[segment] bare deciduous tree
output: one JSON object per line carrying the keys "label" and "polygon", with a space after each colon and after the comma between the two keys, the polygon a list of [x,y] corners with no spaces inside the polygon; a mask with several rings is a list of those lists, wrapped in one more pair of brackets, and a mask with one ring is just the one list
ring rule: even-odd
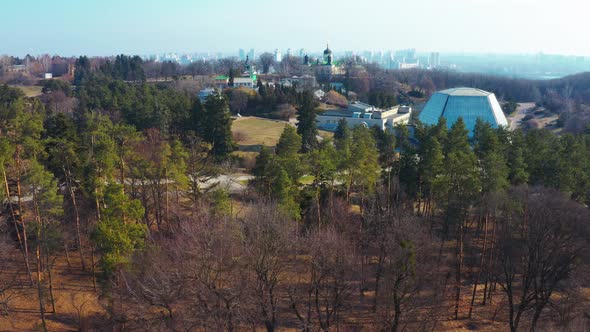
{"label": "bare deciduous tree", "polygon": [[524,315],[530,312],[532,316],[530,325],[533,332],[543,312],[552,302],[552,295],[559,289],[575,270],[587,246],[589,213],[587,209],[568,199],[562,194],[556,191],[539,188],[518,188],[511,193],[516,203],[508,209],[498,224],[498,237],[495,245],[497,264],[494,269],[496,280],[507,296],[510,331],[517,331]]}
{"label": "bare deciduous tree", "polygon": [[313,330],[314,322],[317,322],[317,326],[323,331],[328,331],[335,326],[337,330],[342,320],[341,314],[353,290],[353,281],[356,280],[357,260],[353,245],[344,236],[333,229],[329,228],[317,230],[303,241],[304,251],[309,257],[309,264],[304,277],[299,284],[288,289],[291,302],[291,307],[300,322],[302,330],[307,331]]}
{"label": "bare deciduous tree", "polygon": [[277,206],[269,204],[254,206],[255,211],[246,217],[242,224],[242,235],[243,257],[246,269],[252,272],[251,288],[257,308],[256,313],[268,331],[274,331],[277,324],[277,315],[280,287],[283,281],[283,275],[289,263],[288,259],[294,240],[297,236],[297,224],[285,217]]}

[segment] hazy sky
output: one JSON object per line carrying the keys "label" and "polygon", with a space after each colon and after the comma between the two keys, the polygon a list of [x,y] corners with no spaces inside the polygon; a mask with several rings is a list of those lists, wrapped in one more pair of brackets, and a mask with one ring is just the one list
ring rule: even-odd
{"label": "hazy sky", "polygon": [[257,52],[278,48],[282,50],[304,48],[311,51],[321,51],[328,39],[333,50],[379,50],[415,48],[420,52],[534,53],[538,52],[583,55],[590,56],[590,2],[585,0],[328,0],[44,0],[0,0],[0,54],[20,55],[45,53],[67,55],[145,54],[174,51],[181,52],[209,51],[236,52],[238,48],[255,48]]}

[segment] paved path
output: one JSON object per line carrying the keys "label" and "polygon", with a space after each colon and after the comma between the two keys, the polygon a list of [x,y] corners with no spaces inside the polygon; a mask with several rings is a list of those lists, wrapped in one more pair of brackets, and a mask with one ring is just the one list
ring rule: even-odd
{"label": "paved path", "polygon": [[228,190],[232,194],[244,192],[247,188],[247,182],[255,177],[248,175],[228,175],[222,174],[201,184],[202,189],[206,189],[211,188],[217,185],[219,188]]}

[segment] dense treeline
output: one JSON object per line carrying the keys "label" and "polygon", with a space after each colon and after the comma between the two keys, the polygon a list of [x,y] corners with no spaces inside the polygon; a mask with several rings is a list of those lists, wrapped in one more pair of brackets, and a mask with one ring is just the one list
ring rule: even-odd
{"label": "dense treeline", "polygon": [[[124,280],[116,283],[120,295],[130,299],[118,314],[132,316],[137,327],[158,325],[172,330],[193,326],[231,330],[264,326],[268,331],[289,325],[305,330],[360,326],[378,329],[436,329],[440,317],[450,314],[456,319],[488,315],[504,321],[513,332],[526,326],[534,331],[540,320],[548,320],[550,312],[561,315],[561,328],[579,329],[579,312],[560,312],[555,309],[566,305],[588,281],[583,272],[588,265],[589,209],[554,189],[544,189],[541,185],[559,188],[581,201],[587,200],[588,186],[567,187],[555,182],[559,172],[539,167],[539,158],[549,157],[531,147],[552,145],[564,149],[576,140],[582,153],[572,156],[560,153],[556,158],[584,166],[573,172],[583,180],[587,175],[588,135],[570,136],[555,140],[549,132],[511,133],[479,123],[471,140],[461,121],[448,130],[446,124],[420,129],[419,146],[416,150],[401,130],[398,136],[358,126],[351,131],[342,121],[333,141],[318,142],[307,152],[301,153],[306,141],[294,128],[286,126],[275,151],[263,150],[255,163],[253,188],[265,198],[250,206],[251,212],[237,218],[203,211],[179,222],[170,236],[154,251],[146,251],[135,260],[136,268],[123,274]],[[154,309],[164,310],[163,318],[147,314]],[[360,213],[350,212],[349,205],[359,205]],[[304,173],[312,177],[312,182],[301,183]],[[404,148],[402,154],[393,153],[395,144]],[[371,322],[359,320],[371,316]]]}
{"label": "dense treeline", "polygon": [[[524,102],[533,102],[552,113],[560,116],[563,122],[569,119],[571,123],[578,122],[584,125],[590,123],[590,96],[588,88],[590,84],[590,74],[583,73],[558,79],[538,81],[473,73],[463,73],[447,70],[386,70],[373,66],[368,65],[362,66],[358,65],[351,68],[349,76],[347,73],[348,88],[360,94],[360,99],[366,99],[374,103],[381,103],[372,96],[376,93],[395,94],[400,102],[411,102],[411,97],[427,97],[435,91],[462,86],[473,87],[494,92],[499,100],[507,103]],[[516,109],[512,106],[506,110],[508,113]],[[408,86],[411,90],[406,92]],[[576,132],[580,130],[569,130]]]}
{"label": "dense treeline", "polygon": [[190,97],[170,89],[162,88],[152,84],[128,84],[119,80],[115,80],[103,75],[94,75],[76,90],[81,110],[95,110],[105,112],[112,118],[119,118],[141,130],[149,128],[157,128],[167,133],[179,133],[185,130],[192,130],[196,129],[191,117],[194,108],[199,107]]}
{"label": "dense treeline", "polygon": [[571,99],[578,103],[590,104],[590,96],[587,91],[590,83],[590,74],[583,73],[550,80],[533,80],[507,77],[476,73],[464,73],[446,69],[425,70],[421,69],[387,70],[375,64],[362,62],[354,58],[343,60],[346,71],[344,82],[348,89],[364,95],[369,92],[373,93],[378,92],[389,93],[398,89],[400,84],[404,84],[427,93],[459,86],[468,86],[494,92],[502,100],[522,102],[543,102],[548,94],[554,93],[564,100]]}
{"label": "dense treeline", "polygon": [[[357,99],[382,107],[387,107],[398,103],[409,104],[427,97],[435,91],[460,86],[470,86],[494,92],[499,99],[508,106],[506,112],[515,111],[516,102],[533,102],[548,111],[546,115],[559,115],[557,126],[578,134],[590,120],[589,73],[583,73],[552,80],[531,80],[474,73],[463,73],[447,69],[427,70],[418,69],[404,70],[387,70],[374,63],[366,63],[355,57],[342,59],[337,63],[344,68],[344,75],[325,75],[307,64],[299,57],[285,56],[280,63],[276,63],[271,53],[263,53],[256,59],[248,59],[248,66],[254,65],[262,75],[272,73],[270,77],[263,75],[265,81],[275,81],[281,77],[312,75],[326,88],[329,83],[343,83],[343,93],[350,99]],[[206,60],[199,60],[183,65],[170,61],[143,60],[137,56],[94,57],[66,58],[44,56],[34,57],[27,55],[24,59],[2,57],[0,65],[24,64],[26,72],[0,73],[6,77],[1,81],[13,84],[34,84],[43,73],[50,72],[65,79],[73,79],[74,85],[79,85],[82,79],[92,72],[100,72],[109,77],[127,82],[164,81],[186,87],[194,93],[199,90],[195,86],[204,86],[202,81],[219,74],[225,75],[243,73],[247,64],[235,57]],[[281,95],[289,92],[271,93],[270,98],[240,90],[229,93],[232,112],[284,118],[294,111]],[[189,76],[193,78],[193,85],[183,81]],[[533,120],[531,126],[537,126]],[[277,97],[276,104],[273,95]]]}
{"label": "dense treeline", "polygon": [[[0,139],[3,182],[4,209],[2,214],[10,227],[10,234],[21,250],[30,282],[38,287],[39,303],[43,328],[46,329],[45,312],[55,312],[51,270],[56,254],[70,251],[69,247],[75,247],[79,253],[81,268],[95,276],[100,274],[101,280],[106,281],[129,259],[134,251],[145,247],[148,235],[154,227],[159,229],[172,218],[169,206],[169,200],[179,200],[181,191],[195,198],[204,195],[200,182],[216,173],[209,156],[221,161],[233,148],[230,130],[231,123],[227,103],[222,96],[214,96],[188,116],[196,118],[207,117],[208,121],[197,124],[195,132],[184,130],[183,143],[176,136],[166,134],[168,127],[158,128],[151,127],[141,132],[134,126],[121,121],[113,122],[110,117],[116,118],[117,111],[125,112],[131,108],[116,108],[107,102],[115,100],[120,103],[131,96],[156,98],[154,104],[164,103],[167,96],[147,86],[137,87],[117,81],[106,81],[99,91],[116,91],[111,94],[98,92],[92,88],[99,85],[94,78],[84,80],[87,85],[78,89],[80,105],[75,114],[56,113],[46,109],[38,99],[27,99],[17,90],[4,86],[0,88],[1,135]],[[93,96],[95,104],[84,102]],[[137,127],[148,125],[136,120]],[[46,309],[49,299],[53,309]],[[101,255],[96,265],[95,254]]]}
{"label": "dense treeline", "polygon": [[230,110],[235,114],[261,116],[265,117],[276,118],[287,120],[294,116],[295,111],[294,106],[299,105],[302,99],[302,92],[297,91],[295,87],[278,86],[271,86],[263,83],[259,79],[257,88],[258,92],[247,89],[227,89],[223,92],[228,98]]}
{"label": "dense treeline", "polygon": [[[545,130],[509,131],[479,121],[471,136],[460,119],[449,130],[443,120],[432,128],[418,124],[411,138],[407,127],[398,127],[394,133],[361,126],[351,129],[342,120],[332,139],[319,139],[316,124],[317,103],[309,92],[262,86],[254,100],[271,105],[286,103],[297,107],[298,127],[286,126],[275,149],[263,149],[256,158],[248,191],[232,195],[220,186],[209,186],[222,173],[231,178],[229,155],[234,148],[231,132],[232,95],[214,94],[203,103],[170,87],[144,83],[118,69],[104,70],[90,66],[80,57],[76,91],[66,84],[46,83],[46,97],[26,98],[16,89],[0,86],[0,160],[6,241],[19,258],[15,264],[29,286],[35,288],[42,328],[47,329],[49,316],[59,317],[54,294],[55,261],[64,255],[75,271],[91,277],[103,301],[105,315],[91,324],[97,328],[121,328],[145,330],[243,329],[247,328],[319,330],[351,329],[442,330],[447,319],[498,320],[513,331],[541,326],[578,329],[588,302],[579,290],[587,285],[590,183],[590,132],[557,136]],[[0,294],[20,291],[0,278]],[[386,93],[371,94],[385,103],[394,102]],[[76,100],[66,107],[57,94]]]}

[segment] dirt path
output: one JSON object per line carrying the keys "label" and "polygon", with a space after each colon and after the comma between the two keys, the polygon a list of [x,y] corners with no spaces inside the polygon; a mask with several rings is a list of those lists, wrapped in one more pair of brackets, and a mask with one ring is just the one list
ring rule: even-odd
{"label": "dirt path", "polygon": [[510,130],[514,130],[518,128],[522,125],[522,121],[525,116],[535,107],[535,103],[531,102],[527,102],[529,103],[518,103],[518,106],[516,111],[512,114],[507,117],[509,121],[509,128]]}

